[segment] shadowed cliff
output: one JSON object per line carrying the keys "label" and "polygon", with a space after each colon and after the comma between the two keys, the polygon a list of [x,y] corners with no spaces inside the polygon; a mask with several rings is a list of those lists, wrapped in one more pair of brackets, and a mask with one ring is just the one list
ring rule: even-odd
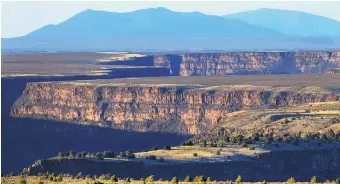
{"label": "shadowed cliff", "polygon": [[173,134],[167,133],[145,132],[123,131],[110,128],[104,128],[96,126],[90,126],[64,123],[55,121],[39,120],[15,118],[8,118],[1,123],[2,135],[2,159],[1,167],[3,173],[16,172],[21,172],[23,168],[33,164],[37,160],[43,158],[47,158],[55,156],[60,152],[65,152],[69,150],[95,152],[107,150],[118,151],[124,151],[128,150],[137,151],[149,150],[154,145],[161,148],[167,145],[178,145],[190,137],[186,135]]}

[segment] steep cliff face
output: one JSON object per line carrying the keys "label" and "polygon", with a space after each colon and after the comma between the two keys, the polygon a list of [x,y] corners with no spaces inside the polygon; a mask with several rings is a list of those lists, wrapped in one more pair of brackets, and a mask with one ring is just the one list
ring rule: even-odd
{"label": "steep cliff face", "polygon": [[257,181],[261,180],[272,181],[286,181],[290,176],[300,181],[306,181],[317,174],[319,180],[324,180],[328,179],[333,180],[340,174],[340,148],[333,148],[331,149],[320,149],[292,151],[280,151],[265,153],[256,158],[251,158],[244,160],[221,162],[182,162],[172,163],[166,160],[166,163],[153,163],[146,165],[140,160],[131,160],[101,161],[81,159],[56,159],[40,160],[26,170],[31,174],[38,174],[39,172],[62,173],[70,173],[74,175],[80,172],[95,175],[99,175],[105,173],[114,173],[119,177],[145,178],[150,175],[154,175],[155,177],[170,180],[174,176],[184,179],[188,175],[194,176],[199,175],[209,176],[218,180],[234,180],[238,175],[242,175],[242,179],[248,181]]}
{"label": "steep cliff face", "polygon": [[48,83],[29,83],[22,95],[14,104],[11,111],[12,116],[40,118],[110,126],[121,129],[143,131],[162,131],[195,134],[199,133],[203,130],[211,127],[218,122],[221,117],[227,113],[236,109],[245,108],[274,107],[299,104],[311,102],[332,101],[338,100],[340,95],[320,92],[306,92],[306,88],[302,87],[298,90],[289,88],[266,88],[227,86],[215,88],[200,86],[156,85],[141,85],[103,84],[67,82],[52,82]]}
{"label": "steep cliff face", "polygon": [[176,59],[171,58],[175,55],[173,54],[164,55],[158,56],[154,56],[154,65],[157,67],[163,67],[172,68],[178,64],[180,68],[179,75],[184,76],[211,75],[247,74],[279,73],[315,73],[319,72],[319,66],[321,71],[321,72],[330,67],[340,67],[340,51],[329,52],[323,51],[306,51],[304,52],[242,52],[220,53],[192,53],[178,54],[179,58],[175,58],[180,62],[172,62]]}

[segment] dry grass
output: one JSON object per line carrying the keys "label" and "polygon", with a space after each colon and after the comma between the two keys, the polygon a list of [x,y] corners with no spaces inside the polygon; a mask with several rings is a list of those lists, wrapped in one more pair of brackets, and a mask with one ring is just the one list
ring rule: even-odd
{"label": "dry grass", "polygon": [[[38,184],[38,181],[42,181],[45,184],[56,184],[54,183],[63,184],[83,184],[94,183],[95,181],[99,181],[105,184],[111,184],[113,183],[108,180],[103,180],[95,179],[97,180],[87,179],[81,179],[63,178],[63,181],[58,181],[58,182],[46,180],[41,180],[39,177],[35,176],[31,176],[27,177],[24,177],[24,178],[27,182],[27,184],[33,184],[37,183]],[[21,178],[17,176],[14,176],[10,177],[5,177],[4,182],[0,182],[2,183],[7,184],[18,184],[21,179]],[[117,183],[126,183],[123,181],[121,181]]]}
{"label": "dry grass", "polygon": [[[110,56],[103,58],[98,59],[95,61],[102,62],[119,61],[129,60],[135,58],[141,57],[145,57],[145,55],[141,54],[126,53],[122,52],[104,52],[104,54],[109,54]],[[101,53],[103,53],[102,51]]]}
{"label": "dry grass", "polygon": [[[137,158],[144,158],[147,156],[154,155],[158,158],[163,158],[166,160],[171,160],[192,161],[199,160],[203,159],[212,161],[223,160],[238,160],[247,156],[253,156],[259,153],[262,153],[268,151],[263,149],[249,150],[248,148],[236,147],[208,147],[210,146],[204,147],[196,145],[192,146],[181,146],[171,147],[171,150],[162,150],[164,149],[153,151],[135,153]],[[192,156],[196,152],[198,156],[196,157]],[[216,154],[219,149],[220,155]]]}
{"label": "dry grass", "polygon": [[[287,107],[276,109],[248,110],[244,110],[228,114],[223,118],[221,120],[214,128],[216,130],[222,127],[229,128],[235,128],[239,130],[244,130],[244,132],[249,132],[249,134],[255,130],[272,130],[277,133],[287,132],[294,133],[292,134],[302,132],[302,133],[315,132],[324,132],[327,128],[332,128],[335,132],[340,131],[339,124],[332,124],[330,119],[335,118],[340,116],[340,101],[335,101],[333,102],[322,102],[307,104],[299,106]],[[290,122],[284,123],[285,118]],[[308,109],[310,112],[306,112]]]}
{"label": "dry grass", "polygon": [[[251,136],[251,132],[263,130],[269,130],[274,131],[274,135],[288,132],[292,134],[315,132],[319,132],[323,133],[326,130],[331,128],[336,132],[340,132],[340,123],[332,124],[331,119],[340,116],[340,101],[336,102],[328,102],[307,104],[299,106],[287,107],[276,109],[252,110],[244,110],[235,112],[228,114],[213,128],[212,132],[218,130],[222,127],[228,128],[234,128],[242,132],[245,137]],[[317,149],[321,149],[325,147],[340,146],[337,142],[321,145],[316,142],[310,141],[312,142],[303,142],[298,145],[295,145],[283,142],[278,146],[267,144],[269,145],[262,145],[262,143],[256,143],[251,145],[256,149],[243,148],[242,145],[230,144],[226,144],[222,147],[210,147],[208,142],[207,148],[201,145],[187,146],[180,146],[172,147],[171,150],[160,150],[136,153],[137,158],[144,158],[147,156],[154,155],[158,158],[164,158],[165,160],[184,161],[212,161],[235,160],[241,160],[248,159],[259,154],[275,150]],[[287,115],[292,115],[287,118],[289,122],[283,123]],[[218,150],[221,151],[219,155],[216,154]],[[310,114],[305,111],[310,109]],[[297,118],[297,113],[298,113],[301,118]],[[192,156],[197,153],[197,157]]]}
{"label": "dry grass", "polygon": [[115,53],[112,54],[108,53],[89,53],[86,52],[82,53],[49,53],[15,54],[1,54],[1,71],[2,77],[32,76],[57,76],[80,75],[99,75],[97,74],[93,74],[93,71],[101,71],[105,73],[114,68],[140,68],[143,66],[126,66],[102,65],[98,65],[97,60],[104,60],[113,56],[127,55],[129,57],[143,57],[139,54]]}

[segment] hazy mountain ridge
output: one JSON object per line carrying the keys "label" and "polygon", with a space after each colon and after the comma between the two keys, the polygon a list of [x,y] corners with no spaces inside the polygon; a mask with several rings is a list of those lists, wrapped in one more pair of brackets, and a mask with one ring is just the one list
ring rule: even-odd
{"label": "hazy mountain ridge", "polygon": [[340,35],[340,22],[326,17],[306,13],[297,11],[287,10],[273,9],[263,8],[259,9],[250,11],[242,12],[226,15],[224,17],[230,20],[231,19],[241,20],[252,25],[255,25],[275,30],[289,35],[306,36],[331,37]]}
{"label": "hazy mountain ridge", "polygon": [[[27,35],[29,37],[48,37],[53,36],[70,37],[83,37],[90,38],[107,37],[112,38],[124,36],[125,37],[156,37],[161,36],[184,37],[188,38],[193,37],[213,37],[248,36],[252,37],[257,36],[264,36],[268,37],[275,36],[284,36],[280,32],[269,29],[251,25],[239,20],[226,20],[219,16],[207,15],[200,13],[186,13],[174,12],[164,8],[151,8],[149,9],[141,10],[125,13],[119,13],[91,10],[87,10],[79,13],[58,25],[46,26]],[[219,29],[215,29],[218,24]]]}
{"label": "hazy mountain ridge", "polygon": [[86,10],[75,15],[62,23],[55,25],[47,25],[22,37],[2,39],[3,51],[20,50],[25,50],[36,51],[41,50],[54,51],[85,50],[89,51],[108,50],[131,50],[146,51],[179,50],[268,50],[274,50],[281,49],[285,50],[308,49],[335,49],[340,47],[340,41],[335,39],[331,36],[307,35],[297,35],[285,34],[277,30],[261,25],[252,25],[242,20],[235,20],[235,13],[231,19],[219,16],[209,15],[198,12],[176,12],[163,8],[150,8],[131,12],[121,13],[92,10]]}

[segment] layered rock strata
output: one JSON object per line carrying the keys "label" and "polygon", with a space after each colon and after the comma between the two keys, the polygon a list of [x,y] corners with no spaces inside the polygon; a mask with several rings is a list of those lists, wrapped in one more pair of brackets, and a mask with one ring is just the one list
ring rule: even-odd
{"label": "layered rock strata", "polygon": [[188,76],[215,75],[246,74],[259,74],[288,73],[292,74],[303,73],[320,73],[331,67],[340,67],[340,51],[326,52],[328,51],[303,51],[299,52],[241,52],[219,53],[195,53],[173,54],[154,56],[153,60],[156,67],[166,67],[170,69],[173,75]]}
{"label": "layered rock strata", "polygon": [[243,108],[257,108],[286,106],[312,102],[335,101],[340,99],[339,95],[335,93],[330,93],[320,90],[311,89],[307,87],[273,87],[238,85],[213,86],[193,85],[189,86],[176,84],[153,85],[149,84],[142,85],[113,83],[99,84],[94,81],[77,81],[73,82],[62,82],[28,83],[21,97],[13,104],[11,111],[11,116],[39,118],[88,124],[94,124],[104,126],[110,126],[121,129],[140,131],[161,131],[182,133],[189,134],[196,134],[216,124],[226,113]]}

